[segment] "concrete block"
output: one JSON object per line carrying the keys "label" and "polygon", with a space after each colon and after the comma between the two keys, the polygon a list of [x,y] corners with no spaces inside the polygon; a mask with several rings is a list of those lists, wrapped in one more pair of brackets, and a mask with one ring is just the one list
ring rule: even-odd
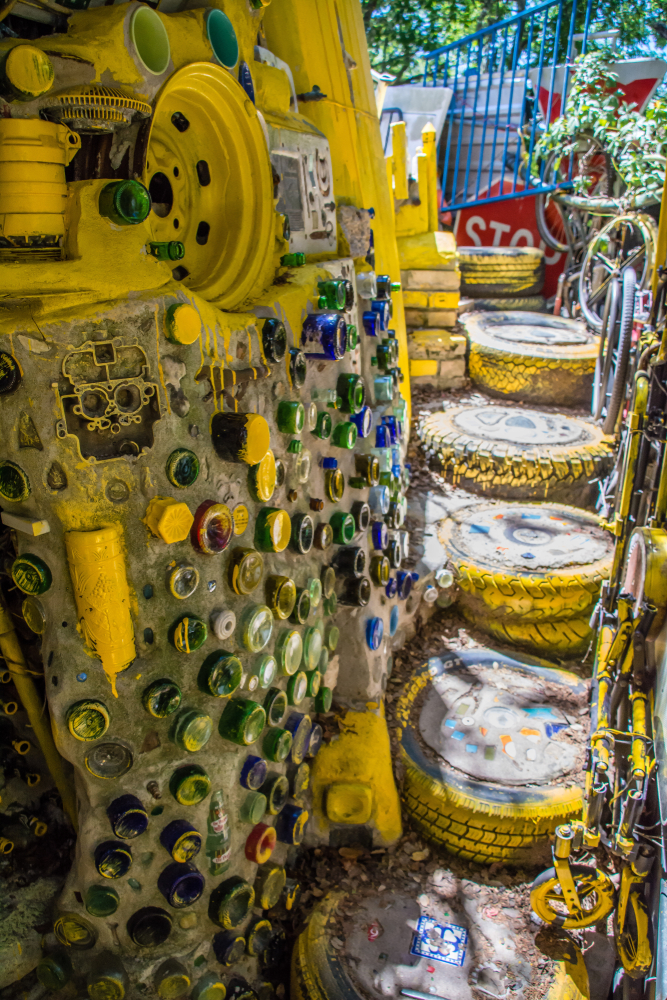
{"label": "concrete block", "polygon": [[446,310],[439,309],[435,310],[421,310],[405,309],[405,315],[406,325],[409,327],[452,327],[456,324],[457,318],[457,313],[456,309]]}
{"label": "concrete block", "polygon": [[428,301],[429,297],[428,292],[411,290],[403,290],[403,301],[405,309],[424,309],[428,308]]}
{"label": "concrete block", "polygon": [[457,262],[453,262],[449,269],[429,270],[413,269],[401,271],[401,282],[404,290],[425,291],[459,291],[461,281],[460,272]]}
{"label": "concrete block", "polygon": [[425,376],[437,376],[439,372],[439,366],[440,362],[436,359],[410,359],[410,378]]}
{"label": "concrete block", "polygon": [[[465,360],[461,357],[452,360],[435,362],[410,361],[410,369],[411,385],[413,389],[422,386],[429,386],[441,390],[463,388],[466,384]],[[429,365],[428,369],[418,367],[413,375],[413,365],[420,366]],[[437,370],[433,366],[437,364]]]}
{"label": "concrete block", "polygon": [[408,336],[408,353],[410,358],[429,358],[434,357],[439,358],[444,357],[448,358],[452,356],[450,342],[451,336],[448,330],[442,329],[440,330],[422,330],[416,331]]}
{"label": "concrete block", "polygon": [[453,334],[450,338],[450,346],[455,357],[465,356],[468,344],[467,338],[465,335],[457,334]]}
{"label": "concrete block", "polygon": [[403,290],[404,307],[407,309],[457,309],[459,302],[459,291],[444,291],[430,292],[411,290]]}
{"label": "concrete block", "polygon": [[428,294],[428,309],[457,309],[459,302],[459,291],[450,291],[444,292],[440,291]]}
{"label": "concrete block", "polygon": [[453,335],[447,330],[418,330],[408,335],[408,353],[410,359],[435,359],[447,361],[458,359],[465,361],[467,342],[466,337],[457,334]]}
{"label": "concrete block", "polygon": [[417,235],[402,237],[397,240],[401,269],[448,269],[455,264],[457,257],[456,241],[453,233],[447,232],[433,231]]}

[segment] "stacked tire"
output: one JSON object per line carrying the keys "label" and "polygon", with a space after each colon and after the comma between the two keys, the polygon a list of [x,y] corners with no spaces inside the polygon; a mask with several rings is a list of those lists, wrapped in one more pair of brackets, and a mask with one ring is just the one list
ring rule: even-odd
{"label": "stacked tire", "polygon": [[599,482],[611,469],[614,459],[610,440],[603,435],[598,425],[578,417],[500,404],[475,402],[449,406],[443,410],[432,412],[418,423],[417,430],[430,463],[441,469],[448,482],[471,492],[504,499],[553,501],[585,507],[592,507],[599,497]]}
{"label": "stacked tire", "polygon": [[613,537],[599,527],[597,516],[577,508],[547,503],[496,503],[474,505],[439,523],[438,536],[459,587],[459,607],[470,624],[507,646],[527,650],[549,659],[567,660],[584,655],[593,637],[589,622],[603,582],[609,575],[613,551]]}
{"label": "stacked tire", "polygon": [[540,312],[544,310],[544,300],[541,294],[544,286],[545,274],[544,251],[530,247],[459,247],[461,278],[461,295],[473,300],[473,310],[520,310]]}
{"label": "stacked tire", "polygon": [[588,683],[568,671],[536,665],[493,649],[475,648],[447,652],[429,659],[413,676],[404,688],[397,706],[398,737],[404,771],[403,796],[412,824],[424,838],[445,848],[448,852],[482,864],[497,862],[531,865],[549,857],[549,841],[557,825],[580,813],[583,792],[577,779],[585,742],[584,727],[571,732],[567,720],[587,709]]}
{"label": "stacked tire", "polygon": [[463,314],[461,320],[469,340],[468,364],[470,377],[477,387],[497,398],[525,403],[589,408],[598,353],[598,340],[581,323],[564,318],[513,311],[504,312]]}

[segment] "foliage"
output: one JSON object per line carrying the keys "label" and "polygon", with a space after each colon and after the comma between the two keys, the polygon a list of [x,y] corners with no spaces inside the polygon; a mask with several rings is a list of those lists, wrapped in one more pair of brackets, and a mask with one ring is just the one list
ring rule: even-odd
{"label": "foliage", "polygon": [[[423,68],[423,54],[497,22],[536,4],[534,0],[418,0],[361,0],[372,67],[377,71],[394,75],[397,83],[420,78]],[[667,0],[593,0],[590,31],[619,28],[622,58],[641,55],[658,55],[667,42]],[[566,0],[563,10],[561,40],[564,45],[571,17],[572,0]],[[578,0],[575,27],[576,32],[583,32],[586,13],[586,0]]]}
{"label": "foliage", "polygon": [[514,12],[515,4],[508,0],[362,0],[362,9],[372,66],[375,70],[395,76],[398,83],[420,78],[423,71],[422,53],[430,51],[508,16]]}
{"label": "foliage", "polygon": [[[625,102],[623,93],[617,85],[618,77],[609,66],[614,57],[608,50],[599,50],[577,58],[575,75],[569,89],[565,114],[554,121],[537,144],[536,153],[544,157],[553,150],[561,150],[564,158],[581,148],[580,136],[592,136],[610,156],[612,164],[622,182],[625,195],[637,195],[661,188],[664,180],[667,149],[667,102],[661,99],[654,100],[645,113],[639,113]],[[579,161],[584,167],[572,177],[577,193],[585,193],[590,182],[586,175],[584,159],[580,157]]]}

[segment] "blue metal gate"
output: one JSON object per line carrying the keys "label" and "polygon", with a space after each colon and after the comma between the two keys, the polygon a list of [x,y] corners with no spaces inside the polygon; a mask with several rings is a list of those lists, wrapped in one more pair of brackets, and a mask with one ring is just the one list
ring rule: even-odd
{"label": "blue metal gate", "polygon": [[[441,141],[442,182],[442,206],[455,211],[473,205],[532,195],[556,189],[533,175],[534,148],[541,128],[563,111],[573,61],[577,0],[573,0],[568,25],[566,14],[566,0],[546,0],[538,5],[427,54],[423,86],[448,86],[454,90]],[[581,51],[585,52],[588,37],[592,0],[587,0],[585,23]]]}

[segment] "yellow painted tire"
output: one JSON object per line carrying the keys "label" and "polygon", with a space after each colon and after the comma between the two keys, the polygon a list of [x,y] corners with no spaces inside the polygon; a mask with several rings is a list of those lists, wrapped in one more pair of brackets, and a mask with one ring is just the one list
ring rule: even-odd
{"label": "yellow painted tire", "polygon": [[[398,739],[405,772],[402,794],[412,824],[424,838],[443,847],[450,853],[484,864],[499,861],[533,864],[548,856],[549,840],[558,825],[580,813],[583,801],[583,789],[574,785],[503,785],[474,778],[440,760],[437,765],[428,759],[416,734],[417,724],[414,718],[417,700],[434,677],[433,658],[419,669],[404,690],[397,704]],[[494,658],[524,674],[531,674],[575,692],[585,690],[580,679],[570,672],[534,666],[511,659],[498,652],[475,649],[468,652],[476,659]],[[466,653],[458,653],[459,661],[465,662]]]}
{"label": "yellow painted tire", "polygon": [[473,303],[472,309],[480,311],[513,311],[517,310],[541,313],[546,311],[546,301],[543,296],[539,295],[522,297],[513,296],[501,297],[496,297],[470,298]]}
{"label": "yellow painted tire", "polygon": [[564,619],[560,621],[542,622],[516,622],[510,623],[495,619],[481,618],[463,608],[463,615],[473,625],[504,645],[534,653],[549,659],[567,660],[585,654],[594,639],[594,633],[590,628],[589,617]]}
{"label": "yellow painted tire", "polygon": [[[469,404],[433,412],[418,425],[417,431],[427,455],[432,463],[441,467],[447,481],[472,492],[487,492],[497,498],[548,500],[584,506],[592,505],[599,494],[597,483],[612,467],[614,458],[610,439],[603,435],[598,425],[578,418],[502,406],[474,406]],[[521,434],[508,426],[503,430],[508,421],[524,421],[525,427]],[[492,430],[488,421],[495,416],[497,422]],[[550,425],[557,427],[554,433],[549,434]],[[563,428],[570,428],[569,433],[563,433]],[[536,443],[529,444],[532,435]]]}
{"label": "yellow painted tire", "polygon": [[537,295],[543,290],[545,273],[544,252],[536,248],[522,247],[513,248],[509,247],[459,247],[462,294],[478,299],[489,297],[524,297]]}
{"label": "yellow painted tire", "polygon": [[[494,620],[499,626],[523,629],[534,624],[573,621],[589,616],[598,598],[601,584],[609,576],[614,540],[598,526],[598,518],[587,511],[559,504],[502,503],[476,505],[439,522],[437,534],[459,586],[459,601],[468,619],[485,628]],[[529,569],[531,552],[526,551],[532,546],[539,555],[539,563]],[[531,534],[548,540],[539,545],[524,539]],[[569,547],[550,557],[550,549],[561,545]]]}
{"label": "yellow painted tire", "polygon": [[[304,929],[296,940],[292,954],[291,967],[290,1000],[364,1000],[365,995],[357,990],[348,975],[339,953],[331,945],[331,938],[336,935],[335,921],[337,908],[346,895],[334,890],[315,906]],[[563,953],[555,961],[553,979],[543,1000],[588,1000],[589,995],[586,968],[580,950],[573,941],[567,940],[564,944]]]}
{"label": "yellow painted tire", "polygon": [[460,318],[469,338],[469,377],[492,396],[527,403],[566,406],[590,406],[593,378],[598,351],[597,338],[580,323],[548,315],[518,311],[464,313]]}

